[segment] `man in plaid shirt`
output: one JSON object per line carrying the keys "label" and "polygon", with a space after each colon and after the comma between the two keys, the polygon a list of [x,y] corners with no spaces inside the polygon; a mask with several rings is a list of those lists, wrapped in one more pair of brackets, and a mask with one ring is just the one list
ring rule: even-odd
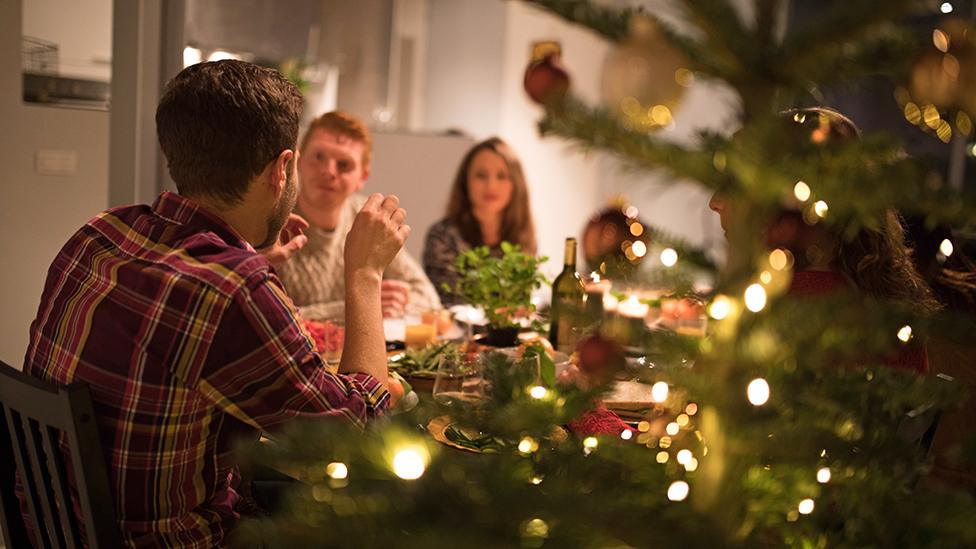
{"label": "man in plaid shirt", "polygon": [[253,437],[293,418],[334,417],[362,425],[390,405],[380,298],[381,275],[410,232],[395,196],[372,195],[357,215],[345,247],[346,321],[349,328],[338,375],[330,372],[318,354],[270,262],[283,260],[305,243],[300,226],[285,228],[296,199],[295,155],[302,98],[296,87],[276,71],[237,61],[222,61],[189,66],[168,83],[156,113],[158,138],[179,194],[165,192],[152,204],[114,208],[92,219],[70,238],[51,265],[36,318],[32,325],[24,370],[37,377],[60,385],[83,380],[91,387],[121,530],[133,547],[219,547],[236,518],[238,476],[230,445],[242,436]]}

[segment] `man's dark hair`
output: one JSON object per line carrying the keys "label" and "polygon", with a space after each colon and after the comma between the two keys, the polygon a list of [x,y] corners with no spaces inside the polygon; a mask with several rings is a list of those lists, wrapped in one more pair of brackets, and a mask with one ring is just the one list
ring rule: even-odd
{"label": "man's dark hair", "polygon": [[250,181],[284,149],[293,149],[296,145],[303,99],[297,87],[277,71],[237,60],[224,60],[196,64],[184,69],[168,83],[156,111],[157,135],[171,175],[181,195],[213,197],[231,206],[241,200]]}

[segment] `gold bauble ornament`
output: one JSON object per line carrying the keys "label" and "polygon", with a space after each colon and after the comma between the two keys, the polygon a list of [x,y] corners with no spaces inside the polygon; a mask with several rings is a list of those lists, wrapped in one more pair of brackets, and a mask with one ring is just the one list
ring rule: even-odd
{"label": "gold bauble ornament", "polygon": [[634,16],[631,22],[630,36],[614,51],[609,55],[604,67],[602,83],[604,99],[607,105],[622,118],[625,124],[637,129],[650,130],[667,126],[672,123],[673,114],[687,88],[694,82],[694,75],[688,68],[688,62],[684,55],[670,43],[666,35],[654,20],[644,16]]}
{"label": "gold bauble ornament", "polygon": [[912,99],[924,106],[930,104],[941,109],[961,109],[972,115],[976,114],[976,44],[974,44],[974,31],[968,22],[958,19],[946,19],[934,29],[932,35],[932,47],[928,48],[917,57],[912,67],[910,77],[910,91]]}

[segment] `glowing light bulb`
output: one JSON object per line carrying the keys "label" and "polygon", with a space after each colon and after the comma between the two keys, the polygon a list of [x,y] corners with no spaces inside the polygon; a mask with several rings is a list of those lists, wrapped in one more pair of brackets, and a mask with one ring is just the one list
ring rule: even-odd
{"label": "glowing light bulb", "polygon": [[941,13],[946,14],[950,13],[953,11],[953,7],[951,3],[949,2],[945,2],[941,4],[940,9]]}
{"label": "glowing light bulb", "polygon": [[652,400],[659,403],[663,402],[667,399],[669,390],[668,383],[661,381],[656,383],[652,386],[651,393]]}
{"label": "glowing light bulb", "polygon": [[711,317],[717,320],[721,320],[727,317],[732,312],[732,303],[728,297],[720,294],[715,297],[709,307],[709,313]]}
{"label": "glowing light bulb", "polygon": [[624,440],[631,440],[633,436],[633,432],[629,429],[626,429],[621,432],[620,438]]}
{"label": "glowing light bulb", "polygon": [[906,343],[911,339],[913,335],[911,326],[906,325],[899,329],[897,335],[898,339],[905,343]]}
{"label": "glowing light bulb", "polygon": [[690,421],[690,419],[688,415],[683,413],[684,414],[680,414],[675,420],[675,423],[682,427],[687,426]]}
{"label": "glowing light bulb", "polygon": [[531,484],[536,485],[538,485],[542,483],[543,479],[541,476],[533,476],[530,480]]}
{"label": "glowing light bulb", "polygon": [[944,239],[940,244],[939,249],[942,254],[947,257],[951,256],[954,250],[952,242],[948,239]]}
{"label": "glowing light bulb", "polygon": [[799,201],[803,202],[809,199],[811,195],[811,189],[806,183],[802,181],[798,181],[794,187],[794,195]]}
{"label": "glowing light bulb", "polygon": [[829,209],[828,205],[824,200],[820,200],[814,203],[814,212],[818,217],[823,218],[826,216]]}
{"label": "glowing light bulb", "polygon": [[690,489],[688,484],[684,481],[674,481],[669,487],[667,493],[668,499],[672,501],[682,501],[687,498]]}
{"label": "glowing light bulb", "polygon": [[829,468],[823,467],[817,471],[816,478],[819,483],[824,484],[830,481],[831,477],[831,472]]}
{"label": "glowing light bulb", "polygon": [[399,477],[405,480],[414,480],[419,478],[424,474],[426,467],[425,458],[416,448],[407,448],[401,450],[396,453],[393,459],[393,469],[395,474]]}
{"label": "glowing light bulb", "polygon": [[537,399],[541,399],[545,398],[549,391],[543,386],[538,385],[532,387],[529,391],[530,397]]}
{"label": "glowing light bulb", "polygon": [[583,447],[592,450],[598,447],[598,439],[592,436],[588,436],[583,441]]}
{"label": "glowing light bulb", "polygon": [[634,255],[639,258],[646,256],[647,248],[645,243],[641,241],[636,241],[632,244],[631,249]]}
{"label": "glowing light bulb", "polygon": [[664,464],[665,463],[669,460],[669,456],[668,452],[661,450],[663,451],[659,451],[656,455],[656,462],[660,464]]}
{"label": "glowing light bulb", "polygon": [[692,416],[696,414],[698,410],[698,405],[695,403],[690,403],[685,407],[685,412],[690,416]]}
{"label": "glowing light bulb", "polygon": [[798,510],[800,514],[807,515],[811,514],[814,511],[815,503],[813,499],[808,498],[801,501],[798,506]]}
{"label": "glowing light bulb", "polygon": [[688,462],[684,464],[686,471],[691,472],[697,470],[699,463],[696,458],[691,458]]}
{"label": "glowing light bulb", "polygon": [[348,476],[348,470],[347,466],[343,463],[339,462],[332,462],[327,465],[326,470],[327,475],[331,478],[337,480],[346,479]]}
{"label": "glowing light bulb", "polygon": [[660,259],[662,264],[667,267],[671,267],[675,265],[678,259],[678,254],[674,249],[670,248],[665,248],[660,255]]}
{"label": "glowing light bulb", "polygon": [[667,423],[666,429],[666,433],[669,435],[674,436],[678,434],[680,430],[680,426],[675,422]]}
{"label": "glowing light bulb", "polygon": [[693,457],[691,450],[683,449],[678,452],[676,456],[676,460],[678,463],[683,465],[689,462]]}
{"label": "glowing light bulb", "polygon": [[765,307],[767,298],[766,291],[760,284],[756,283],[749,286],[746,290],[744,296],[747,309],[753,312],[759,312]]}
{"label": "glowing light bulb", "polygon": [[533,438],[529,437],[525,437],[518,443],[518,451],[524,454],[529,454],[535,452],[538,448],[538,444]]}
{"label": "glowing light bulb", "polygon": [[767,381],[762,378],[756,378],[749,383],[747,387],[747,395],[749,402],[755,406],[761,406],[767,403],[770,396],[770,388]]}
{"label": "glowing light bulb", "polygon": [[789,267],[789,253],[782,249],[776,249],[771,252],[769,256],[769,262],[771,267],[775,270],[781,271]]}

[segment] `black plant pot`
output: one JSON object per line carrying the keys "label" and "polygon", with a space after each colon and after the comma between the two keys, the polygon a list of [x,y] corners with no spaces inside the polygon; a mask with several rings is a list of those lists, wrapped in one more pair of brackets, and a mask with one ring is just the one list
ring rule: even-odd
{"label": "black plant pot", "polygon": [[489,326],[486,336],[481,341],[482,344],[497,348],[514,347],[519,343],[518,339],[519,327],[495,327]]}

